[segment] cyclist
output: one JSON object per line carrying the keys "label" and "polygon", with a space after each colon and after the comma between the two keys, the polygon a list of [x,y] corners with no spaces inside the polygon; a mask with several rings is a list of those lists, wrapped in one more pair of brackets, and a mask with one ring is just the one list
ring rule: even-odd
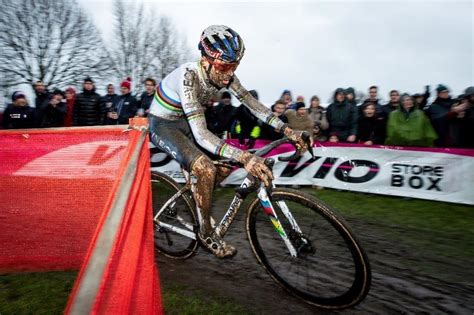
{"label": "cyclist", "polygon": [[222,258],[235,255],[236,249],[225,242],[215,234],[210,221],[211,202],[214,185],[228,175],[229,170],[215,166],[211,159],[221,157],[238,161],[253,176],[269,185],[273,175],[270,170],[264,163],[264,159],[230,145],[207,130],[203,105],[222,88],[227,88],[257,117],[288,137],[298,148],[306,149],[305,143],[301,138],[301,132],[292,130],[245,89],[234,74],[244,54],[244,44],[240,36],[231,28],[221,25],[213,25],[206,28],[202,33],[198,47],[202,55],[198,62],[185,63],[166,76],[157,87],[150,109],[149,122],[152,142],[179,162],[181,166],[197,178],[193,193],[199,209],[198,213],[201,229],[197,234],[204,246],[216,256]]}

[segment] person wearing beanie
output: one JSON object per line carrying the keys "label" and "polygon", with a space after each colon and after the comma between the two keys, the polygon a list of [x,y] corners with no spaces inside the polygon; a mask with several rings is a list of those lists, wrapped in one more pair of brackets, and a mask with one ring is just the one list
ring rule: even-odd
{"label": "person wearing beanie", "polygon": [[296,109],[290,109],[284,112],[284,116],[287,118],[289,127],[295,130],[299,130],[306,131],[312,138],[313,134],[314,122],[312,118],[308,114],[308,112],[303,102],[296,102],[294,108]]}
{"label": "person wearing beanie", "polygon": [[55,89],[52,94],[48,102],[45,103],[40,110],[41,110],[41,119],[38,125],[43,128],[60,127],[64,126],[64,119],[67,111],[67,107],[66,103],[64,99],[65,93],[58,89]]}
{"label": "person wearing beanie", "polygon": [[387,125],[387,137],[384,143],[388,145],[409,146],[416,146],[420,147],[429,146],[433,146],[433,142],[437,137],[437,136],[429,120],[421,110],[415,107],[413,97],[406,93],[401,96],[401,104],[399,108],[389,114]]}
{"label": "person wearing beanie", "polygon": [[3,114],[3,119],[2,124],[4,129],[18,129],[31,128],[35,127],[35,119],[36,121],[35,109],[29,106],[28,102],[25,95],[22,91],[17,91],[12,94],[12,103],[8,104]]}
{"label": "person wearing beanie", "polygon": [[350,87],[344,90],[345,98],[346,102],[350,103],[352,105],[356,105],[357,107],[357,102],[355,98],[355,92],[354,88]]}
{"label": "person wearing beanie", "polygon": [[224,91],[221,95],[219,104],[215,108],[216,113],[218,122],[216,130],[216,134],[221,138],[230,133],[232,129],[232,122],[234,114],[236,108],[232,104],[231,99],[231,95],[228,91]]}
{"label": "person wearing beanie", "polygon": [[341,88],[337,88],[334,94],[334,101],[328,107],[326,111],[326,117],[329,124],[328,132],[329,134],[329,140],[333,142],[355,142],[356,140],[357,129],[358,113],[357,107],[355,105],[345,102],[344,90]]}
{"label": "person wearing beanie", "polygon": [[99,94],[95,92],[94,81],[89,77],[85,77],[83,85],[83,92],[77,95],[73,110],[73,126],[87,126],[100,125],[103,123],[103,119],[105,111],[105,109],[101,101],[101,98]]}
{"label": "person wearing beanie", "polygon": [[437,97],[433,103],[426,109],[425,113],[429,118],[433,127],[438,137],[435,142],[435,146],[440,147],[449,147],[453,145],[453,140],[450,134],[450,126],[451,122],[461,111],[465,110],[465,106],[455,107],[454,108],[455,100],[451,98],[449,89],[444,84],[439,84],[436,89],[437,93]]}
{"label": "person wearing beanie", "polygon": [[112,105],[112,107],[107,113],[105,124],[111,125],[122,124],[129,124],[129,118],[133,117],[137,114],[138,106],[138,102],[135,97],[131,93],[131,78],[126,78],[120,85],[121,95],[117,97]]}
{"label": "person wearing beanie", "polygon": [[64,120],[64,125],[65,127],[69,127],[73,126],[73,111],[76,95],[76,91],[74,87],[68,87],[65,91],[66,108],[66,112]]}

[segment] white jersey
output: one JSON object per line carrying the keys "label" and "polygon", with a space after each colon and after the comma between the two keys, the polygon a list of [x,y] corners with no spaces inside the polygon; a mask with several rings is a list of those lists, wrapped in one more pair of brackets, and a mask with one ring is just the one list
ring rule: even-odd
{"label": "white jersey", "polygon": [[[213,154],[227,158],[237,159],[242,151],[226,144],[224,140],[220,139],[208,130],[206,124],[203,104],[207,104],[211,97],[220,90],[210,83],[198,62],[190,62],[182,65],[176,69],[163,79],[157,87],[153,101],[150,107],[150,114],[165,119],[172,120],[187,119],[194,137],[199,145]],[[229,88],[230,92],[251,111],[256,117],[277,129],[281,129],[284,123],[267,108],[252,96],[240,83],[235,74]]]}

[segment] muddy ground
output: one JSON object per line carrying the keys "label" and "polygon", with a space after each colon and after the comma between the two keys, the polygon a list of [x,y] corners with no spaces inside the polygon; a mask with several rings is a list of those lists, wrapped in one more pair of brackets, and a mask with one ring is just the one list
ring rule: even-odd
{"label": "muddy ground", "polygon": [[[359,219],[346,219],[360,240],[370,259],[372,270],[372,285],[368,296],[362,303],[352,309],[336,312],[322,311],[296,299],[288,294],[271,279],[257,262],[251,250],[246,237],[244,225],[244,212],[242,208],[226,237],[229,242],[239,249],[237,256],[228,260],[220,260],[201,249],[190,260],[178,261],[161,256],[157,257],[162,286],[165,290],[167,286],[178,285],[191,295],[196,290],[208,292],[210,296],[226,297],[245,308],[248,313],[257,314],[326,314],[334,313],[349,314],[474,314],[474,265],[472,261],[454,261],[448,257],[418,251],[397,241],[395,236],[402,234],[414,237],[423,237],[423,231],[410,231],[398,226],[388,226]],[[224,209],[228,204],[228,200],[216,201],[213,209]],[[446,242],[446,247],[457,240],[432,239],[437,242]]]}

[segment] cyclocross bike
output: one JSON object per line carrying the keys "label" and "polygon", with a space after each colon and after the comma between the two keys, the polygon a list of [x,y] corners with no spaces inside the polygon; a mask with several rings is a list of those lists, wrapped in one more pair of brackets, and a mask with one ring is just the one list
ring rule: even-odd
{"label": "cyclocross bike", "polygon": [[[362,247],[345,221],[329,207],[311,195],[293,189],[277,188],[272,183],[272,188],[267,188],[256,178],[248,175],[237,189],[235,195],[226,213],[218,224],[212,220],[216,232],[222,237],[226,234],[245,198],[253,192],[257,193],[246,210],[245,228],[250,245],[258,261],[276,282],[291,294],[308,303],[324,309],[342,309],[351,307],[362,301],[368,293],[371,281],[371,271],[369,261]],[[152,172],[155,248],[164,255],[177,259],[187,259],[195,254],[200,244],[196,235],[199,230],[199,211],[193,198],[193,179],[187,171],[183,170],[187,184],[180,185],[170,177],[160,172]],[[283,143],[289,143],[288,139],[284,138],[273,142],[253,152],[259,156],[263,156]],[[297,149],[292,157],[279,157],[279,160],[294,161],[300,157],[301,153]],[[236,167],[236,162],[219,160],[213,163],[223,166]],[[264,160],[268,167],[273,166],[275,160],[268,158]]]}

